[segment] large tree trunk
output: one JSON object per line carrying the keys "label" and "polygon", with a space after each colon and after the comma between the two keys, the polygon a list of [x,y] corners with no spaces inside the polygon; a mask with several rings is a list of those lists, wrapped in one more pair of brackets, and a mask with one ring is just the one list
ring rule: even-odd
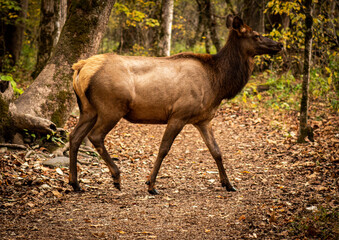
{"label": "large tree trunk", "polygon": [[261,33],[265,33],[265,18],[264,11],[267,0],[253,0],[249,1],[243,1],[243,6],[242,10],[241,15],[246,23],[253,28],[253,30],[257,31]]}
{"label": "large tree trunk", "polygon": [[312,0],[305,0],[304,2],[306,19],[305,20],[306,29],[305,32],[305,40],[304,63],[303,77],[302,88],[302,94],[300,112],[300,124],[299,129],[298,142],[305,142],[305,138],[308,137],[313,142],[313,133],[312,129],[308,124],[308,112],[309,100],[308,95],[309,91],[310,71],[311,62],[312,44],[312,36],[313,32],[312,25],[313,27],[312,6]]}
{"label": "large tree trunk", "polygon": [[206,19],[206,23],[210,33],[210,37],[217,51],[217,52],[221,49],[221,45],[219,39],[217,35],[217,25],[215,17],[212,10],[211,1],[209,0],[205,0],[205,8],[204,8]]}
{"label": "large tree trunk", "polygon": [[66,19],[67,7],[67,0],[41,0],[40,17],[40,21],[38,43],[38,48],[36,68],[32,75],[33,78],[37,77],[46,64],[51,54],[53,47],[57,44],[61,31]]}
{"label": "large tree trunk", "polygon": [[217,51],[221,50],[221,45],[217,35],[217,28],[216,30],[217,24],[212,10],[211,1],[209,0],[196,0],[196,1],[198,8],[199,15],[198,24],[197,30],[194,38],[189,42],[189,46],[192,47],[194,46],[196,42],[202,38],[205,42],[206,53],[210,53],[210,46],[211,48],[210,42],[211,40]]}
{"label": "large tree trunk", "polygon": [[[9,18],[5,23],[1,23],[1,34],[3,38],[3,42],[0,46],[0,56],[2,59],[5,55],[9,54],[11,57],[10,65],[14,66],[19,59],[22,47],[23,40],[24,36],[25,25],[25,21],[27,17],[28,0],[14,0],[21,9],[18,11],[12,9],[11,16],[19,16],[13,19]],[[2,66],[0,71],[3,71]]]}
{"label": "large tree trunk", "polygon": [[158,54],[160,56],[170,56],[171,40],[172,24],[173,18],[173,14],[174,0],[163,0],[162,3],[161,29],[159,46],[158,49],[159,49]]}
{"label": "large tree trunk", "polygon": [[[68,15],[57,45],[53,50],[52,55],[45,67],[33,83],[10,107],[15,125],[19,128],[33,129],[35,131],[47,132],[53,128],[56,126],[63,126],[75,105],[75,97],[72,86],[72,76],[73,72],[71,66],[80,59],[85,59],[92,55],[97,53],[98,47],[108,21],[110,13],[115,1],[113,0],[106,1],[94,0],[71,0],[69,6]],[[15,120],[19,117],[20,121]],[[42,125],[38,126],[40,121]],[[41,121],[42,119],[47,121]]]}
{"label": "large tree trunk", "polygon": [[202,36],[202,32],[204,31],[203,18],[202,10],[202,6],[198,0],[196,0],[197,6],[197,12],[199,13],[198,18],[198,24],[196,29],[194,38],[189,40],[188,44],[190,48],[194,47],[195,43],[200,40]]}

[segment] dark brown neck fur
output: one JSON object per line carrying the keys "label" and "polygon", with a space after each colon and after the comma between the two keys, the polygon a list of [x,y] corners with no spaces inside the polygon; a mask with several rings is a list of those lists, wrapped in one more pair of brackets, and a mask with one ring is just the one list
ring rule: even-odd
{"label": "dark brown neck fur", "polygon": [[239,38],[235,30],[230,30],[229,36],[226,44],[213,58],[216,63],[215,67],[217,74],[217,80],[219,81],[221,92],[221,97],[224,99],[229,99],[233,98],[241,91],[248,81],[251,74],[253,70],[253,58],[248,56],[244,55],[241,48]]}

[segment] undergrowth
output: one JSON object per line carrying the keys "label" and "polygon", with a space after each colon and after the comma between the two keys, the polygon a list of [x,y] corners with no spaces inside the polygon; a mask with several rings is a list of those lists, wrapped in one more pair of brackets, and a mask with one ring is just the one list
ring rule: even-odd
{"label": "undergrowth", "polygon": [[[232,101],[241,105],[246,108],[252,108],[254,109],[260,107],[283,111],[299,111],[300,107],[300,103],[302,86],[302,76],[296,77],[290,72],[280,74],[280,75],[267,69],[267,71],[252,76],[251,80],[237,97]],[[338,113],[339,109],[338,75],[332,73],[329,68],[325,68],[326,73],[322,73],[322,69],[313,69],[311,72],[309,87],[309,97],[310,103],[317,101],[325,102],[326,107],[333,111]]]}

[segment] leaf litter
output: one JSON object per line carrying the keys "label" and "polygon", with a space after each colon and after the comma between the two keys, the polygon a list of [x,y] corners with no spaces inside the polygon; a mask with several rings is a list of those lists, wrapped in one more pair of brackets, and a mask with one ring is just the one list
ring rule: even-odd
{"label": "leaf litter", "polygon": [[[322,114],[322,119],[309,119],[315,130],[315,143],[296,144],[298,118],[297,113],[270,112],[265,109],[242,109],[235,105],[224,104],[212,122],[216,138],[224,157],[224,164],[230,178],[239,191],[229,194],[220,185],[217,167],[197,131],[193,126],[186,126],[174,143],[169,154],[165,159],[159,173],[156,185],[161,194],[153,197],[147,193],[145,181],[152,168],[165,126],[130,124],[123,120],[111,132],[106,139],[106,146],[122,172],[122,192],[116,190],[106,165],[97,155],[87,151],[79,156],[78,169],[80,184],[85,189],[85,193],[74,193],[68,183],[69,168],[65,167],[52,168],[43,166],[43,162],[54,156],[45,149],[37,147],[13,151],[3,147],[0,152],[1,163],[0,188],[0,238],[13,239],[91,239],[95,238],[108,239],[303,239],[338,239],[338,174],[339,124],[338,115],[331,113]],[[70,131],[74,126],[75,118],[71,117],[68,123]]]}

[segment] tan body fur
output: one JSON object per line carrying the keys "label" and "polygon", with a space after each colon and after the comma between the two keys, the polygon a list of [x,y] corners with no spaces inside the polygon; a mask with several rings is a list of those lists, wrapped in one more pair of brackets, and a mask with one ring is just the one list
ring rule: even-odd
{"label": "tan body fur", "polygon": [[199,61],[195,59],[148,58],[142,57],[127,57],[111,54],[105,54],[103,55],[97,55],[84,61],[81,61],[79,65],[75,65],[73,69],[80,70],[79,77],[76,70],[73,86],[82,103],[87,102],[85,92],[88,87],[90,78],[96,79],[94,85],[106,86],[99,88],[95,94],[99,96],[97,104],[94,97],[92,104],[97,110],[102,106],[107,106],[122,105],[126,111],[124,118],[134,123],[156,123],[154,124],[166,123],[172,117],[178,116],[189,119],[188,123],[196,123],[206,119],[212,118],[219,104],[216,101],[211,81],[206,81],[210,76]]}

